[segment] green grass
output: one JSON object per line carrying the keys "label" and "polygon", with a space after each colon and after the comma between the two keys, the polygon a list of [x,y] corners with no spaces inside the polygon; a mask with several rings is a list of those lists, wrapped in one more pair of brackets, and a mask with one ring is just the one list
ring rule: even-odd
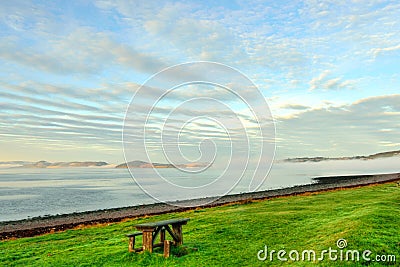
{"label": "green grass", "polygon": [[[34,237],[0,242],[0,265],[13,266],[169,266],[305,266],[313,265],[332,266],[365,266],[400,265],[400,188],[395,182],[382,185],[300,196],[278,198],[269,200],[175,213],[155,216],[106,225],[102,225]],[[161,253],[129,253],[127,249],[128,241],[125,234],[133,231],[133,225],[138,223],[173,218],[190,216],[191,220],[183,227],[184,237],[184,247],[173,249],[173,256],[167,259],[162,258]],[[371,259],[377,255],[395,255],[397,262],[387,263],[365,262],[329,261],[327,255],[323,261],[313,263],[306,261],[296,261],[280,262],[275,256],[275,261],[259,261],[256,253],[267,245],[269,249],[291,251],[315,250],[318,256],[321,251],[330,247],[337,250],[336,241],[340,238],[346,239],[348,244],[346,249],[363,251],[367,249],[373,252]]]}

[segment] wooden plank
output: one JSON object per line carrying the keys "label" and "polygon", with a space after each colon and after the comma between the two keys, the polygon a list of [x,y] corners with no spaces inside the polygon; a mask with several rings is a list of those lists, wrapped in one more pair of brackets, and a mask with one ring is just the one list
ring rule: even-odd
{"label": "wooden plank", "polygon": [[163,243],[155,243],[157,244],[153,244],[153,248],[160,247],[161,247],[165,244]]}
{"label": "wooden plank", "polygon": [[142,235],[142,232],[135,232],[133,233],[125,235],[128,237],[133,237],[137,236]]}
{"label": "wooden plank", "polygon": [[143,251],[143,247],[138,247],[140,248],[136,248],[135,247],[134,252],[139,252]]}
{"label": "wooden plank", "polygon": [[178,219],[173,219],[160,221],[148,223],[139,224],[135,225],[136,229],[140,230],[147,229],[153,229],[160,226],[163,226],[171,224],[178,224],[185,225],[191,219],[189,218],[180,218]]}

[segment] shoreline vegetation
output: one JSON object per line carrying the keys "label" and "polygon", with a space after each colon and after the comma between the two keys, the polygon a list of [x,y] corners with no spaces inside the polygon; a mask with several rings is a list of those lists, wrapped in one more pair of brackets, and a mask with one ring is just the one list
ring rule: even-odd
{"label": "shoreline vegetation", "polygon": [[374,184],[384,183],[396,181],[400,181],[400,173],[393,173],[389,174],[363,175],[354,176],[322,177],[313,178],[315,183],[306,185],[302,185],[279,189],[229,195],[223,196],[218,198],[214,197],[186,200],[173,202],[169,204],[161,203],[92,211],[32,218],[15,221],[4,221],[0,222],[0,240],[24,237],[28,237],[70,229],[80,226],[106,223],[119,222],[128,219],[137,218],[152,215],[180,212],[202,208],[216,207],[236,203],[245,203],[257,200],[263,200],[288,196],[309,194],[310,193],[357,187]]}

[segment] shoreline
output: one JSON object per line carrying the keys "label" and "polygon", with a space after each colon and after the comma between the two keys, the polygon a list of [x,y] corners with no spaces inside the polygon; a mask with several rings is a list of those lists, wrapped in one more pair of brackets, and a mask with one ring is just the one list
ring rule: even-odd
{"label": "shoreline", "polygon": [[[0,222],[0,240],[16,238],[28,237],[70,229],[81,226],[118,222],[128,219],[174,212],[179,212],[219,206],[236,203],[244,203],[257,200],[261,200],[273,198],[290,196],[341,189],[391,182],[396,181],[400,181],[400,173],[391,173],[387,174],[361,175],[318,177],[312,179],[318,183],[294,186],[287,188],[276,189],[247,193],[243,193],[223,196],[219,198],[211,197],[178,201],[171,203],[181,206],[175,206],[163,203],[158,203],[134,206],[82,212],[42,217],[37,217],[21,220]],[[208,203],[213,200],[215,201]]]}

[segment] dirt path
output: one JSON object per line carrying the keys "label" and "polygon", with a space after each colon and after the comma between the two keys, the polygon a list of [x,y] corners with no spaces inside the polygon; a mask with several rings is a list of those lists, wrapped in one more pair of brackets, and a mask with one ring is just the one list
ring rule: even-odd
{"label": "dirt path", "polygon": [[160,203],[120,208],[76,213],[43,217],[39,217],[16,221],[0,222],[0,240],[14,238],[27,237],[69,229],[82,225],[87,225],[120,221],[124,219],[159,214],[189,210],[195,207],[206,207],[219,206],[231,203],[265,199],[284,196],[297,195],[312,192],[331,190],[342,188],[348,188],[394,181],[400,181],[400,172],[393,174],[370,175],[354,176],[326,177],[314,178],[317,183],[308,185],[296,186],[289,188],[261,191],[253,193],[247,193],[224,196],[218,199],[208,198],[196,199],[174,202],[177,206]]}

